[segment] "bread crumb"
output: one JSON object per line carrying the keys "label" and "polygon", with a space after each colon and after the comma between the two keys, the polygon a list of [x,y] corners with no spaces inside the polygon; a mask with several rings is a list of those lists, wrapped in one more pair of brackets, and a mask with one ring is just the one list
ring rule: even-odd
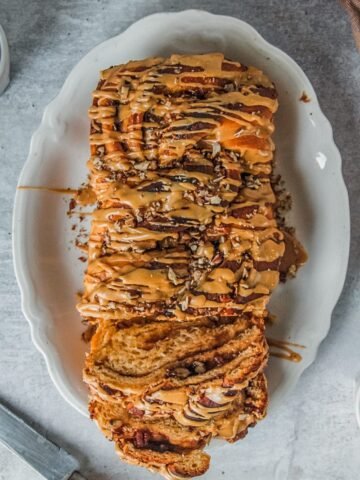
{"label": "bread crumb", "polygon": [[308,103],[312,100],[310,98],[304,90],[300,98],[298,99],[304,103]]}

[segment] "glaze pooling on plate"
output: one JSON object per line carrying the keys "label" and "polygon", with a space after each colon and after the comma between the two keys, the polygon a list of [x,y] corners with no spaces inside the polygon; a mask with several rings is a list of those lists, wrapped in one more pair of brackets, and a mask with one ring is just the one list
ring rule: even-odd
{"label": "glaze pooling on plate", "polygon": [[[76,187],[86,180],[86,160],[88,156],[88,128],[87,111],[90,95],[96,85],[99,70],[130,60],[175,52],[188,53],[223,51],[226,56],[261,69],[275,82],[279,95],[280,108],[277,114],[275,139],[276,151],[280,171],[293,198],[294,206],[290,223],[297,226],[297,236],[307,248],[310,260],[298,275],[295,282],[288,282],[272,299],[270,308],[280,320],[269,332],[270,337],[294,341],[307,347],[302,351],[303,361],[297,364],[271,358],[268,372],[271,402],[270,411],[295,384],[302,371],[314,360],[318,346],[329,329],[331,313],[341,291],[346,271],[349,246],[349,215],[347,194],[341,174],[341,159],[333,140],[330,125],[320,110],[313,87],[298,65],[285,54],[269,44],[250,26],[239,20],[198,11],[186,11],[173,14],[156,14],[139,21],[122,34],[101,44],[84,57],[69,75],[58,97],[46,108],[42,122],[32,139],[29,155],[19,181],[19,185],[40,185],[52,187]],[[44,355],[51,376],[62,395],[78,410],[86,414],[87,392],[82,382],[81,373],[86,346],[80,339],[82,329],[74,304],[74,293],[81,289],[83,264],[77,261],[78,251],[64,248],[74,237],[66,216],[67,204],[59,195],[44,191],[17,191],[13,223],[15,268],[22,295],[23,311],[30,323],[34,342]],[[304,91],[312,101],[306,103],[298,101]]]}

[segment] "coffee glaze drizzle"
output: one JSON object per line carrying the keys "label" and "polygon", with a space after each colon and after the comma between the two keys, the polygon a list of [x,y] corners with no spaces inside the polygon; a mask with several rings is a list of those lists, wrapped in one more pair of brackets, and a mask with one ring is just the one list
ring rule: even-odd
{"label": "coffee glaze drizzle", "polygon": [[20,190],[41,191],[45,191],[53,193],[65,194],[72,195],[76,195],[78,191],[79,190],[68,188],[61,188],[42,186],[18,186],[17,189]]}
{"label": "coffee glaze drizzle", "polygon": [[299,348],[303,349],[306,346],[298,344],[281,340],[277,340],[272,338],[267,337],[267,341],[270,348],[269,350],[270,356],[272,356],[291,361],[295,363],[299,363],[302,359],[302,356],[291,347]]}
{"label": "coffee glaze drizzle", "polygon": [[90,186],[86,186],[82,188],[78,189],[66,188],[67,187],[61,188],[42,186],[18,186],[17,188],[18,190],[37,191],[44,191],[52,193],[71,195],[73,198],[74,204],[83,206],[88,205],[93,205],[96,201],[96,196]]}
{"label": "coffee glaze drizzle", "polygon": [[[176,320],[184,320],[184,310],[188,319],[199,309],[233,308],[237,312],[256,309],[261,313],[267,303],[269,295],[278,282],[281,261],[285,252],[284,233],[277,228],[274,213],[275,197],[270,181],[274,145],[269,137],[274,130],[272,117],[277,108],[276,92],[273,85],[259,70],[224,60],[221,54],[199,56],[174,56],[166,60],[158,58],[127,64],[104,71],[89,112],[91,120],[91,157],[88,164],[91,172],[90,182],[101,208],[94,212],[89,244],[89,264],[84,297],[79,309],[83,317],[109,318],[109,302],[120,300],[123,318],[131,316],[131,308],[144,304],[144,308],[164,300],[169,314]],[[182,263],[164,258],[173,246],[182,258]],[[298,260],[292,253],[291,264],[282,267],[286,270]],[[99,273],[106,265],[103,281],[99,281]],[[128,255],[129,250],[136,251],[137,267],[133,260],[134,254]],[[151,251],[149,263],[144,258],[145,251]],[[115,255],[121,255],[121,267]]]}

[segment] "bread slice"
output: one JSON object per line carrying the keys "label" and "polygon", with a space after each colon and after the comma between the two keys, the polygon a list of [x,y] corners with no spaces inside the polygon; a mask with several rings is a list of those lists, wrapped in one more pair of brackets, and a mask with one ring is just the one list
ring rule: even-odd
{"label": "bread slice", "polygon": [[201,451],[210,438],[210,433],[180,426],[174,419],[147,421],[140,418],[131,418],[128,411],[117,404],[113,404],[96,400],[92,400],[89,407],[92,417],[98,424],[101,429],[108,438],[116,442],[116,450],[120,457],[127,462],[139,466],[145,466],[152,471],[162,473],[165,478],[192,477],[205,473],[209,466],[209,456]]}
{"label": "bread slice", "polygon": [[[202,325],[198,322],[193,326],[188,326],[187,323],[155,322],[145,325],[118,328],[116,324],[101,323],[91,341],[91,351],[87,358],[84,373],[85,381],[103,397],[119,398],[120,402],[127,396],[127,401],[136,402],[139,397],[144,400],[156,402],[155,392],[186,387],[189,391],[189,398],[194,398],[200,389],[205,389],[207,384],[217,385],[225,389],[238,388],[255,376],[263,367],[267,359],[268,350],[264,335],[264,320],[258,317],[244,316],[238,318],[232,323],[214,324],[209,317],[203,318]],[[160,399],[163,407],[165,394]]]}
{"label": "bread slice", "polygon": [[[142,416],[136,416],[131,413],[119,403],[112,403],[93,396],[89,408],[91,416],[98,424],[101,429],[108,438],[116,443],[118,453],[123,460],[136,465],[147,466],[150,470],[161,473],[167,478],[190,477],[201,475],[209,468],[209,458],[202,450],[212,437],[221,437],[228,441],[233,442],[245,436],[249,427],[253,425],[265,415],[267,403],[266,381],[263,374],[259,374],[237,397],[231,411],[223,413],[221,417],[213,419],[206,424],[202,424],[196,428],[179,424],[175,419],[146,419]],[[208,399],[208,405],[214,407],[215,402]]]}

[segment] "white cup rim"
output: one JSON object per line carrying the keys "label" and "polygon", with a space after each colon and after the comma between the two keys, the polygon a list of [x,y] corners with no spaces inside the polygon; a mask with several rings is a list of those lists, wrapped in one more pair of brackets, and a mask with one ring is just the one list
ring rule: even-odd
{"label": "white cup rim", "polygon": [[7,86],[9,82],[10,59],[9,50],[7,39],[4,30],[0,24],[0,95],[4,91]]}

